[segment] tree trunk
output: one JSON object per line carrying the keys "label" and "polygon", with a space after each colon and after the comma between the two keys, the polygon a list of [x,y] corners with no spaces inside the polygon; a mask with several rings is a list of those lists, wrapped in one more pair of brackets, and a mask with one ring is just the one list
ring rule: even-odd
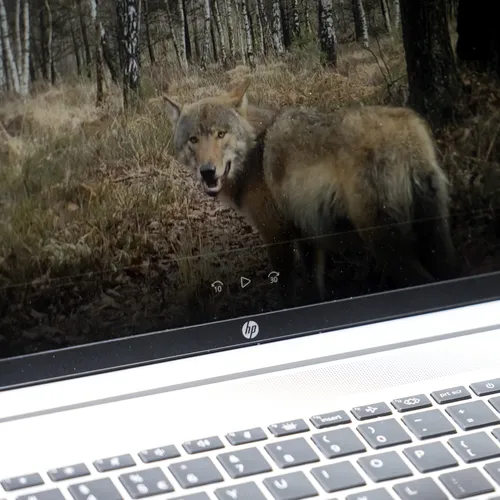
{"label": "tree trunk", "polygon": [[480,5],[476,2],[469,0],[460,0],[458,5],[457,18],[457,26],[458,38],[456,48],[457,57],[461,61],[466,63],[474,69],[481,72],[496,71],[500,77],[500,31],[498,27],[498,6],[494,6],[496,2],[490,0]]}
{"label": "tree trunk", "polygon": [[143,0],[144,12],[144,19],[146,38],[149,56],[151,64],[154,65],[156,64],[154,49],[151,38],[150,31],[149,5],[148,0]]}
{"label": "tree trunk", "polygon": [[23,0],[23,32],[21,53],[18,64],[19,69],[20,89],[20,93],[23,97],[29,95],[30,71],[30,15],[29,0]]}
{"label": "tree trunk", "polygon": [[325,66],[337,66],[337,41],[333,18],[332,0],[318,0],[318,22],[320,45],[321,51],[325,58]]}
{"label": "tree trunk", "polygon": [[291,0],[293,1],[292,6],[292,26],[293,36],[296,40],[299,36],[300,38],[301,30],[300,22],[299,9],[299,5],[298,0]]}
{"label": "tree trunk", "polygon": [[103,55],[101,39],[101,32],[102,26],[99,17],[99,0],[90,0],[90,8],[92,23],[94,31],[94,47],[96,71],[96,105],[100,106],[103,100],[104,95],[103,88],[104,73],[103,72]]}
{"label": "tree trunk", "polygon": [[257,22],[258,40],[259,51],[260,55],[266,55],[266,51],[265,36],[263,23],[262,21],[262,17],[260,9],[260,4],[258,0],[256,3],[256,18]]}
{"label": "tree trunk", "polygon": [[116,0],[116,4],[118,28],[119,49],[122,74],[124,110],[128,111],[136,107],[139,99],[140,83],[139,36],[140,29],[139,14],[139,0]]}
{"label": "tree trunk", "polygon": [[368,29],[368,25],[363,3],[363,0],[352,0],[352,5],[355,28],[356,40],[357,42],[361,43],[363,47],[367,48],[369,45]]}
{"label": "tree trunk", "polygon": [[400,0],[393,0],[394,20],[394,27],[395,29],[399,29],[400,24],[401,20],[400,5]]}
{"label": "tree trunk", "polygon": [[225,0],[226,14],[227,19],[228,35],[229,51],[232,64],[236,60],[235,39],[235,32],[233,12],[231,4],[232,0]]}
{"label": "tree trunk", "polygon": [[73,49],[75,57],[75,60],[77,68],[77,73],[80,77],[81,73],[82,65],[81,58],[80,49],[76,33],[76,29],[74,25],[74,19],[75,18],[71,17],[70,23],[72,43],[73,45]]}
{"label": "tree trunk", "polygon": [[409,87],[409,105],[425,117],[435,126],[441,126],[451,121],[454,117],[455,105],[459,100],[461,93],[461,83],[454,57],[448,29],[445,0],[401,0],[401,17]]}
{"label": "tree trunk", "polygon": [[18,69],[11,44],[11,38],[9,30],[6,8],[5,7],[4,0],[0,0],[0,26],[2,37],[5,61],[4,66],[8,68],[8,74],[12,82],[12,88],[16,93],[20,93],[20,86]]}
{"label": "tree trunk", "polygon": [[4,90],[4,87],[7,88],[7,81],[6,68],[4,63],[5,59],[4,54],[4,49],[1,24],[0,26],[0,91]]}
{"label": "tree trunk", "polygon": [[245,36],[246,48],[246,55],[248,63],[251,69],[255,69],[255,61],[253,47],[253,35],[251,25],[250,16],[248,10],[247,0],[241,0],[241,4]]}
{"label": "tree trunk", "polygon": [[221,57],[223,66],[226,67],[228,62],[227,58],[227,54],[226,39],[223,25],[221,19],[219,8],[218,0],[213,0],[213,10],[217,31],[219,36]]}
{"label": "tree trunk", "polygon": [[79,17],[81,31],[84,48],[85,60],[87,77],[90,79],[92,78],[92,74],[91,70],[92,62],[91,52],[88,34],[87,27],[84,10],[82,6],[82,0],[76,0],[77,4],[77,9]]}
{"label": "tree trunk", "polygon": [[291,32],[289,18],[287,14],[286,4],[286,0],[279,0],[279,6],[281,14],[282,23],[283,41],[285,50],[291,49]]}
{"label": "tree trunk", "polygon": [[204,4],[204,20],[203,41],[203,45],[201,65],[203,69],[207,68],[209,58],[210,50],[210,37],[211,21],[211,17],[210,0],[203,0]]}
{"label": "tree trunk", "polygon": [[392,27],[389,8],[387,2],[387,0],[380,0],[382,13],[387,32],[390,34],[392,33]]}
{"label": "tree trunk", "polygon": [[14,31],[14,36],[15,42],[14,51],[14,55],[19,71],[22,65],[21,60],[22,49],[21,36],[21,15],[22,11],[21,4],[21,0],[15,0],[15,8]]}
{"label": "tree trunk", "polygon": [[280,7],[279,0],[273,0],[272,7],[272,34],[274,50],[279,57],[284,54],[283,26]]}
{"label": "tree trunk", "polygon": [[182,30],[183,36],[183,44],[184,52],[188,62],[192,61],[193,56],[193,52],[190,33],[189,28],[188,20],[186,10],[186,5],[185,0],[179,0],[179,12],[183,28]]}

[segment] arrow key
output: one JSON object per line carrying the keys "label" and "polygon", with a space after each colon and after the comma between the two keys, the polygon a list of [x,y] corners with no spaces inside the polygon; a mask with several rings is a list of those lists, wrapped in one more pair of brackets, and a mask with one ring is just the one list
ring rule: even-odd
{"label": "arrow key", "polygon": [[235,479],[272,471],[270,464],[268,462],[256,447],[238,450],[232,452],[219,454],[217,458],[231,478]]}
{"label": "arrow key", "polygon": [[246,483],[242,483],[234,486],[216,489],[214,492],[216,496],[219,500],[265,500],[265,497],[258,487],[254,482],[248,482]]}

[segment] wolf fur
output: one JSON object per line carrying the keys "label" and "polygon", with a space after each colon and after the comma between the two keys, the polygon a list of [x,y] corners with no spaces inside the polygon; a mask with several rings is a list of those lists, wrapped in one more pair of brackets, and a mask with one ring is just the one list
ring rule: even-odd
{"label": "wolf fur", "polygon": [[[295,248],[299,249],[310,283],[314,280],[319,297],[325,298],[324,277],[327,253],[338,251],[339,243],[361,245],[372,255],[380,271],[397,285],[416,285],[456,276],[456,259],[448,222],[449,190],[447,177],[439,165],[433,138],[427,123],[411,109],[380,106],[358,106],[324,114],[316,110],[291,108],[277,112],[250,105],[247,98],[248,79],[225,94],[200,100],[181,107],[167,97],[166,102],[174,129],[174,150],[179,162],[192,168],[207,194],[225,201],[247,216],[267,243],[271,265],[279,271],[284,294],[294,297],[292,278],[295,265]],[[341,239],[335,234],[343,230]]]}

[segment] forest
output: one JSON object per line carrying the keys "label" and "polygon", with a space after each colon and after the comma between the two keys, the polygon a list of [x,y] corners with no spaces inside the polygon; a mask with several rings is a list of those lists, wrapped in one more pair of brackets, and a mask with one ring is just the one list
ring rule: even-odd
{"label": "forest", "polygon": [[[500,269],[500,34],[496,27],[496,2],[461,0],[0,0],[0,358],[278,309],[279,303],[262,240],[248,222],[232,209],[204,195],[189,173],[172,158],[170,125],[164,107],[164,94],[182,103],[223,92],[246,76],[252,77],[248,97],[255,103],[278,109],[285,106],[311,106],[332,111],[348,105],[386,104],[411,107],[428,119],[437,140],[440,161],[451,182],[453,239],[459,253],[464,276]],[[369,265],[364,257],[346,255],[335,278],[337,299],[376,291],[366,279]],[[240,277],[251,278],[251,285],[242,290]],[[224,284],[214,292],[213,281]]]}

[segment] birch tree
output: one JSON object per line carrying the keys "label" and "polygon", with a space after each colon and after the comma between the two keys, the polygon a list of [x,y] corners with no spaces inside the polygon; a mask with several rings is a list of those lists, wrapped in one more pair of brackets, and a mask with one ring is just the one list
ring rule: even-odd
{"label": "birch tree", "polygon": [[273,0],[272,7],[272,36],[274,49],[276,54],[280,56],[284,54],[283,26],[283,25],[279,0]]}
{"label": "birch tree", "polygon": [[204,12],[204,21],[203,40],[203,44],[201,65],[203,69],[207,68],[208,61],[210,50],[211,21],[211,17],[210,0],[203,0]]}
{"label": "birch tree", "polygon": [[231,2],[231,0],[225,0],[225,8],[227,21],[228,37],[229,50],[231,62],[234,62],[236,58],[235,41],[235,32],[233,12]]}
{"label": "birch tree", "polygon": [[143,0],[144,23],[145,27],[146,39],[151,65],[155,65],[156,61],[154,50],[151,38],[150,28],[149,5],[148,0]]}
{"label": "birch tree", "polygon": [[392,27],[389,8],[388,5],[387,0],[380,0],[382,13],[383,15],[385,26],[388,33],[392,33]]}
{"label": "birch tree", "polygon": [[251,27],[251,22],[249,13],[248,8],[247,0],[241,0],[241,5],[246,46],[246,55],[248,63],[251,69],[255,69],[255,62],[253,46],[254,46],[253,39],[253,35]]}
{"label": "birch tree", "polygon": [[318,0],[318,24],[320,45],[321,51],[325,58],[326,65],[337,66],[337,41],[334,23],[332,0]]}
{"label": "birch tree", "polygon": [[363,47],[367,48],[369,46],[368,27],[367,20],[363,4],[363,0],[352,0],[352,5],[355,28],[356,37],[356,41],[361,43]]}
{"label": "birch tree", "polygon": [[30,34],[31,30],[30,25],[30,13],[29,0],[23,0],[22,19],[22,26],[23,30],[22,37],[22,46],[20,56],[18,60],[19,75],[20,93],[23,97],[29,95],[30,69]]}
{"label": "birch tree", "polygon": [[122,73],[123,99],[125,111],[130,109],[138,102],[138,95],[140,88],[140,74],[139,31],[140,27],[139,8],[138,0],[115,0],[118,26],[118,35],[120,59]]}
{"label": "birch tree", "polygon": [[102,28],[98,13],[99,0],[89,0],[92,23],[94,31],[94,50],[95,56],[96,78],[96,103],[99,107],[103,100],[103,82],[104,78],[103,71],[103,55],[101,38],[102,36],[101,32]]}
{"label": "birch tree", "polygon": [[82,0],[76,0],[78,14],[79,18],[80,26],[84,48],[85,60],[87,76],[90,80],[92,78],[92,74],[91,70],[92,60],[89,40],[86,21],[85,16],[85,12],[82,4]]}
{"label": "birch tree", "polygon": [[399,29],[401,19],[400,6],[400,0],[393,0],[393,9],[394,15],[393,13],[394,19],[394,27],[395,29]]}
{"label": "birch tree", "polygon": [[225,33],[221,18],[218,0],[213,0],[213,10],[216,26],[218,32],[220,44],[221,57],[223,66],[226,67],[228,62],[227,55],[227,50]]}
{"label": "birch tree", "polygon": [[0,0],[0,27],[3,44],[3,49],[6,61],[3,68],[7,67],[8,71],[8,76],[10,76],[12,83],[12,87],[15,93],[19,93],[20,89],[19,74],[11,43],[11,37],[9,29],[7,14],[4,2],[4,0]]}

